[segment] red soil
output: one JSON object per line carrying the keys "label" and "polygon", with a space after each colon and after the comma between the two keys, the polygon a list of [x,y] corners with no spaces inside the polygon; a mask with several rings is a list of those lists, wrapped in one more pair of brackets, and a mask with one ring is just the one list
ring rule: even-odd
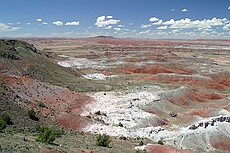
{"label": "red soil", "polygon": [[218,94],[206,90],[198,89],[186,88],[184,89],[179,90],[176,92],[174,92],[167,94],[164,95],[167,100],[174,104],[181,106],[188,106],[192,104],[193,103],[202,103],[207,102],[213,100],[219,100],[223,98]]}
{"label": "red soil", "polygon": [[223,73],[219,73],[211,75],[211,77],[212,79],[220,84],[222,84],[222,85],[230,87],[230,73],[228,72],[221,72]]}
{"label": "red soil", "polygon": [[210,113],[206,111],[208,110],[202,109],[199,109],[192,111],[188,114],[192,116],[196,115],[202,117],[208,117],[208,113]]}
{"label": "red soil", "polygon": [[42,153],[61,153],[59,151],[53,150],[47,148],[43,148],[42,151]]}
{"label": "red soil", "polygon": [[82,128],[84,128],[89,123],[89,119],[88,121],[87,118],[76,115],[65,113],[59,115],[61,116],[58,119],[58,123],[62,126],[68,129],[70,129],[76,131],[82,130]]}
{"label": "red soil", "polygon": [[[94,99],[84,94],[80,94],[75,92],[70,91],[69,89],[55,86],[44,83],[26,76],[21,77],[17,78],[9,77],[4,76],[4,79],[7,83],[16,94],[23,98],[33,102],[32,104],[24,106],[29,108],[33,108],[37,111],[52,118],[53,119],[58,121],[64,127],[72,129],[79,130],[85,126],[87,121],[83,118],[78,115],[78,114],[82,113],[84,106],[89,103]],[[37,102],[43,102],[46,107],[41,107],[37,106]]]}
{"label": "red soil", "polygon": [[86,149],[87,150],[83,150],[78,153],[94,153],[90,150]]}
{"label": "red soil", "polygon": [[223,109],[226,109],[228,111],[230,111],[230,104]]}
{"label": "red soil", "polygon": [[114,71],[118,73],[126,73],[124,74],[130,73],[134,73],[151,74],[168,73],[185,74],[190,75],[192,74],[192,70],[189,69],[182,66],[177,66],[173,64],[161,65],[156,65],[152,64],[154,65],[147,65],[140,67],[122,67],[120,66],[113,70],[111,71],[115,72]]}
{"label": "red soil", "polygon": [[230,145],[229,141],[230,143],[230,139],[226,134],[226,136],[224,135],[220,136],[212,135],[210,140],[211,144],[214,148],[226,151],[230,151]]}
{"label": "red soil", "polygon": [[167,59],[162,57],[153,57],[149,58],[129,58],[124,60],[127,62],[134,62],[132,63],[141,62],[151,61],[160,62],[167,62]]}
{"label": "red soil", "polygon": [[174,75],[170,75],[159,74],[152,76],[143,78],[141,79],[148,80],[153,80],[160,83],[168,83],[182,85],[189,85],[194,86],[203,87],[216,90],[225,90],[226,88],[227,87],[214,80],[210,79],[195,77],[191,76],[187,76],[183,75],[184,76]]}
{"label": "red soil", "polygon": [[146,146],[146,150],[150,152],[151,153],[194,153],[194,152],[189,150],[185,150],[177,149],[173,147],[164,145],[152,144],[153,145],[148,145]]}

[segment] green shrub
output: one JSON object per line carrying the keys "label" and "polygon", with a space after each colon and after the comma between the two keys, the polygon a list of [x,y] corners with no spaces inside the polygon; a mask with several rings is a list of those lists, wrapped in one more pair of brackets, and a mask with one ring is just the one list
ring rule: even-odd
{"label": "green shrub", "polygon": [[158,140],[157,144],[163,145],[164,144],[163,140]]}
{"label": "green shrub", "polygon": [[144,144],[145,143],[141,140],[139,143],[139,146],[143,146]]}
{"label": "green shrub", "polygon": [[39,125],[35,125],[35,127],[34,127],[37,132],[41,132],[42,127]]}
{"label": "green shrub", "polygon": [[5,121],[7,125],[13,124],[12,123],[10,116],[7,114],[2,114],[0,117],[1,119]]}
{"label": "green shrub", "polygon": [[102,135],[98,135],[96,141],[96,145],[99,146],[105,147],[109,147],[109,145],[111,141],[110,136],[104,134]]}
{"label": "green shrub", "polygon": [[30,118],[33,120],[36,120],[38,118],[34,115],[36,115],[36,113],[32,108],[30,111],[29,109],[27,113],[29,117]]}
{"label": "green shrub", "polygon": [[0,119],[0,131],[1,131],[7,127],[7,123],[2,119]]}
{"label": "green shrub", "polygon": [[45,107],[45,104],[43,102],[39,101],[37,104],[37,106],[41,107]]}
{"label": "green shrub", "polygon": [[13,128],[9,127],[5,129],[5,133],[7,133],[12,135],[16,132],[15,131]]}
{"label": "green shrub", "polygon": [[56,138],[61,136],[61,134],[55,130],[51,129],[47,127],[43,127],[39,129],[40,131],[37,141],[44,143],[50,144],[54,144],[53,143]]}

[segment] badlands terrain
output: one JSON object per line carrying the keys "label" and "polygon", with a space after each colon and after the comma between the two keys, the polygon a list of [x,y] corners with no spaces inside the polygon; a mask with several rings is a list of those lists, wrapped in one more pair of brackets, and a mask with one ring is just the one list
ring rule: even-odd
{"label": "badlands terrain", "polygon": [[[14,124],[7,127],[0,137],[0,152],[91,152],[124,152],[131,153],[137,150],[145,150],[152,153],[159,152],[171,153],[176,152],[230,152],[230,40],[161,40],[139,39],[121,39],[110,37],[101,36],[94,38],[69,39],[65,38],[42,38],[10,40],[0,40],[0,101],[1,105],[0,112],[9,113]],[[47,145],[36,142],[36,134],[33,130],[35,125],[44,125],[53,126],[62,131],[62,136],[54,141],[54,145]],[[95,146],[96,134],[106,134],[111,136],[112,142],[109,148]],[[37,114],[39,121],[30,120],[26,115],[26,111],[33,108]],[[39,107],[38,102],[43,102],[46,107]],[[158,144],[159,140],[163,145]]]}

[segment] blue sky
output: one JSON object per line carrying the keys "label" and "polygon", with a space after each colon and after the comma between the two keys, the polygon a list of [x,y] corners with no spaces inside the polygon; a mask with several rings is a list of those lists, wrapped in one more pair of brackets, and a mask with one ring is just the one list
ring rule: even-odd
{"label": "blue sky", "polygon": [[175,39],[184,39],[209,38],[230,39],[230,0],[6,0],[1,1],[0,10],[0,37],[91,37],[101,35],[108,35],[118,37],[149,38],[158,39],[164,38]]}

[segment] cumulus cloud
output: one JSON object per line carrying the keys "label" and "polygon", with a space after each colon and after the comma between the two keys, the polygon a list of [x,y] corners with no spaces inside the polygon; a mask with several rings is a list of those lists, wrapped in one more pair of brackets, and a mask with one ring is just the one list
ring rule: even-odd
{"label": "cumulus cloud", "polygon": [[229,5],[228,10],[230,10],[230,6]]}
{"label": "cumulus cloud", "polygon": [[63,25],[63,22],[61,21],[54,21],[53,24],[59,26]]}
{"label": "cumulus cloud", "polygon": [[9,26],[3,23],[0,23],[0,32],[6,32],[15,31],[21,29],[21,27],[17,27]]}
{"label": "cumulus cloud", "polygon": [[107,30],[112,28],[111,24],[110,26],[105,27],[106,30],[107,28]]}
{"label": "cumulus cloud", "polygon": [[151,30],[145,30],[147,31],[142,31],[137,34],[144,35],[142,34],[147,34],[151,33]]}
{"label": "cumulus cloud", "polygon": [[148,28],[152,26],[151,24],[145,24],[147,25],[143,24],[142,23],[141,28]]}
{"label": "cumulus cloud", "polygon": [[153,23],[151,24],[153,25],[160,25],[164,22],[161,20],[158,21]]}
{"label": "cumulus cloud", "polygon": [[43,20],[39,18],[38,17],[37,21],[40,22]]}
{"label": "cumulus cloud", "polygon": [[103,27],[104,28],[110,25],[114,25],[119,23],[120,21],[121,20],[111,19],[106,19],[106,17],[105,16],[101,16],[97,18],[95,25],[98,27]]}
{"label": "cumulus cloud", "polygon": [[120,25],[117,26],[121,28],[125,27],[126,26]]}
{"label": "cumulus cloud", "polygon": [[26,25],[30,25],[32,23],[27,22],[29,23],[26,23]]}
{"label": "cumulus cloud", "polygon": [[169,27],[167,26],[161,26],[156,29],[158,30],[165,30]]}
{"label": "cumulus cloud", "polygon": [[45,25],[49,24],[46,22],[41,23],[44,25]]}
{"label": "cumulus cloud", "polygon": [[184,8],[184,9],[181,10],[181,12],[187,12],[188,10]]}
{"label": "cumulus cloud", "polygon": [[226,24],[222,29],[227,31],[230,30],[230,23],[228,24]]}
{"label": "cumulus cloud", "polygon": [[171,33],[177,33],[181,31],[177,29],[175,29],[171,31],[173,32]]}
{"label": "cumulus cloud", "polygon": [[64,25],[68,25],[75,26],[80,24],[80,23],[78,20],[77,22],[75,21],[71,22],[68,22]]}
{"label": "cumulus cloud", "polygon": [[126,31],[130,31],[130,29],[124,28],[121,30]]}
{"label": "cumulus cloud", "polygon": [[194,21],[190,20],[192,19],[186,18],[184,19],[183,19],[175,21],[174,19],[170,19],[169,21],[163,22],[163,25],[167,25],[171,26],[168,28],[172,28],[177,29],[175,28],[181,29],[196,28],[200,28],[205,29],[212,28],[214,26],[222,26],[228,21],[226,21],[227,19],[225,18],[221,19],[215,18],[211,19],[197,20],[192,20]]}
{"label": "cumulus cloud", "polygon": [[121,28],[114,28],[114,30],[119,31],[121,31]]}
{"label": "cumulus cloud", "polygon": [[154,22],[159,21],[159,19],[155,17],[151,17],[149,20],[150,22]]}
{"label": "cumulus cloud", "polygon": [[174,19],[170,19],[170,20],[163,23],[165,25],[170,25],[175,23]]}
{"label": "cumulus cloud", "polygon": [[110,19],[114,18],[112,17],[114,16],[108,16],[105,18]]}

